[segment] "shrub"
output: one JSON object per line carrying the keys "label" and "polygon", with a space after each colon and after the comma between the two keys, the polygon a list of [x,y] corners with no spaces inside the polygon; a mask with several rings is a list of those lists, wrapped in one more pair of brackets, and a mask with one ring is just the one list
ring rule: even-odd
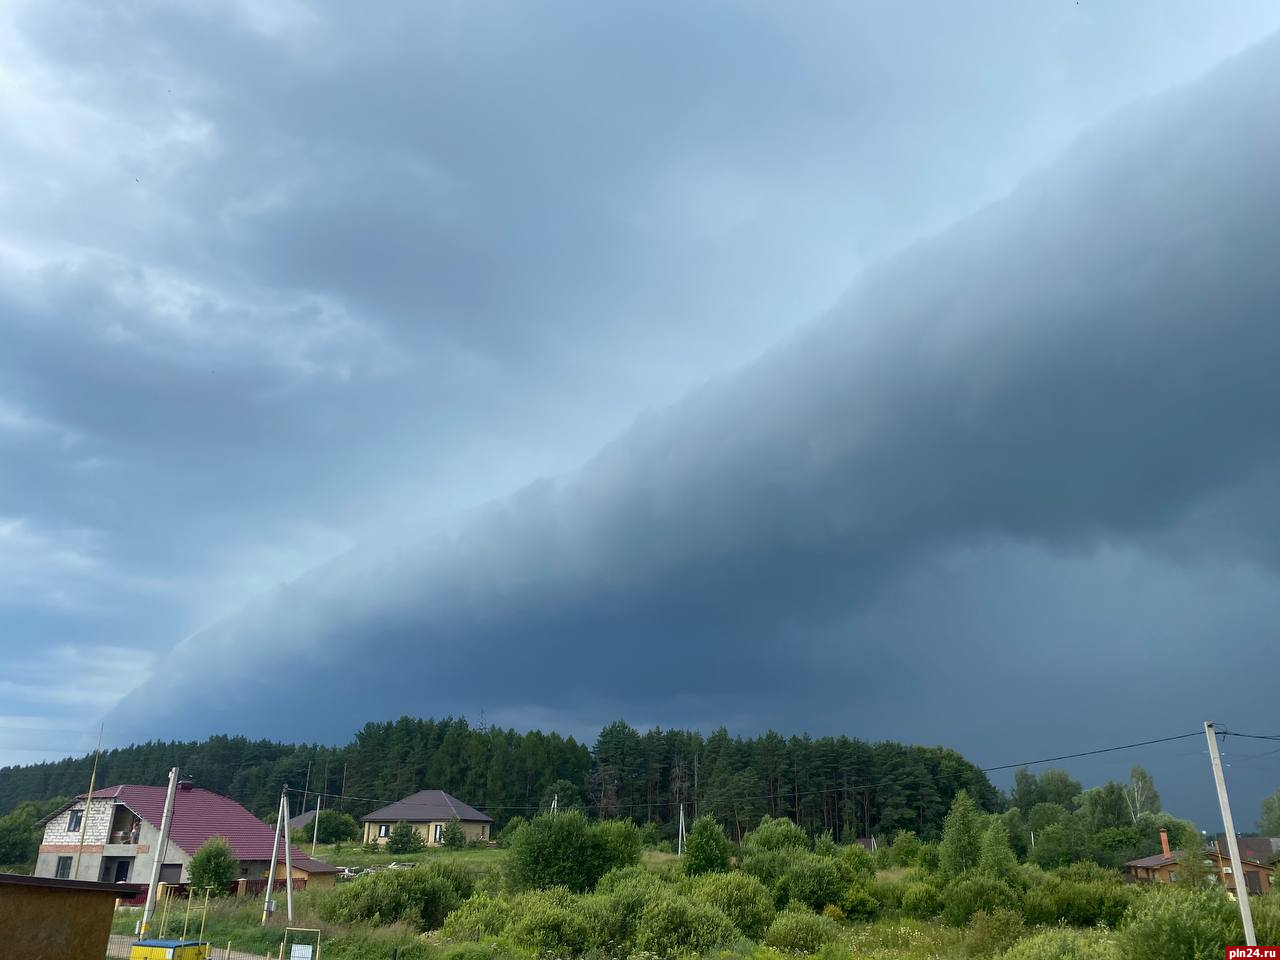
{"label": "shrub", "polygon": [[690,876],[706,873],[728,871],[730,864],[732,847],[721,825],[712,816],[703,816],[695,819],[686,841],[685,847],[684,870]]}
{"label": "shrub", "polygon": [[341,842],[358,840],[360,836],[360,828],[353,815],[337,810],[322,810],[318,816],[318,824],[313,827],[312,834],[306,838],[309,842],[313,836],[320,844],[336,844]]}
{"label": "shrub", "polygon": [[501,848],[507,848],[510,844],[513,837],[519,830],[528,824],[528,820],[522,816],[515,815],[499,830],[495,838],[496,845]]}
{"label": "shrub", "polygon": [[906,884],[903,894],[901,909],[906,916],[919,919],[930,919],[941,913],[942,907],[942,901],[938,890],[933,884],[917,881]]}
{"label": "shrub", "polygon": [[881,906],[896,909],[900,908],[905,891],[906,883],[893,880],[876,878],[868,882],[861,882],[867,891]]}
{"label": "shrub", "polygon": [[754,940],[759,940],[775,917],[775,912],[772,894],[757,878],[741,872],[702,874],[688,882],[687,889],[692,900],[712,906],[724,913],[742,934]]}
{"label": "shrub", "polygon": [[199,891],[206,887],[212,887],[211,896],[227,896],[230,892],[230,885],[236,877],[239,867],[239,863],[232,850],[229,841],[220,836],[214,836],[206,840],[191,858],[189,865],[190,888],[194,892]]}
{"label": "shrub", "polygon": [[838,923],[843,922],[847,919],[845,912],[839,907],[833,904],[827,904],[821,912],[822,916],[826,917]]}
{"label": "shrub", "polygon": [[640,865],[629,865],[631,866],[613,868],[606,872],[597,883],[595,892],[603,894],[609,894],[622,887],[636,883],[656,889],[661,888],[664,884],[653,872]]}
{"label": "shrub", "polygon": [[408,870],[385,871],[361,876],[350,882],[324,892],[318,900],[317,908],[322,919],[336,923],[370,922],[376,925],[403,922],[421,930],[436,929],[472,892],[471,876],[453,865],[431,864]]}
{"label": "shrub", "polygon": [[511,920],[503,936],[515,946],[538,954],[578,955],[584,952],[591,943],[592,931],[571,895],[561,887],[548,890],[528,893],[518,899],[513,906]]}
{"label": "shrub", "polygon": [[743,840],[743,846],[747,851],[776,850],[785,849],[808,850],[810,846],[809,837],[799,825],[786,818],[773,818],[766,815],[755,830],[748,833]]}
{"label": "shrub", "polygon": [[921,869],[928,872],[935,872],[939,870],[940,864],[940,852],[938,844],[928,843],[922,843],[920,849],[917,859],[917,866]]}
{"label": "shrub", "polygon": [[673,894],[666,894],[652,899],[645,905],[636,927],[635,945],[640,950],[666,957],[684,953],[703,953],[728,943],[736,937],[735,926],[724,913],[709,904],[697,903]]}
{"label": "shrub", "polygon": [[1025,897],[1023,912],[1028,922],[1035,924],[1050,925],[1065,923],[1073,926],[1086,927],[1102,924],[1112,928],[1118,927],[1134,896],[1133,888],[1125,887],[1114,874],[1104,879],[1076,880],[1067,875],[1051,875],[1028,891]]}
{"label": "shrub", "polygon": [[1018,862],[1010,844],[1008,829],[1000,818],[992,818],[982,838],[977,869],[985,875],[1013,884],[1017,882],[1019,870]]}
{"label": "shrub", "polygon": [[842,847],[839,858],[850,879],[858,879],[869,880],[874,879],[876,872],[876,865],[873,856],[861,845],[856,843]]}
{"label": "shrub", "polygon": [[512,910],[506,900],[486,894],[475,894],[446,916],[443,926],[445,935],[454,940],[472,941],[499,936],[508,924]]}
{"label": "shrub", "polygon": [[831,918],[804,911],[788,910],[780,913],[770,926],[765,936],[765,944],[781,950],[797,953],[814,953],[838,937],[838,926]]}
{"label": "shrub", "polygon": [[1106,935],[1099,932],[1085,932],[1066,929],[1059,929],[1041,933],[1020,941],[1004,954],[1002,960],[1121,960],[1122,956],[1115,942]]}
{"label": "shrub", "polygon": [[598,823],[595,827],[603,843],[605,868],[623,867],[639,863],[641,851],[643,847],[641,833],[636,824],[630,820],[609,820]]}
{"label": "shrub", "polygon": [[832,832],[829,830],[813,838],[813,852],[821,856],[835,856],[838,852],[838,847],[833,838]]}
{"label": "shrub", "polygon": [[850,919],[868,921],[874,919],[880,911],[881,902],[867,887],[863,882],[855,881],[846,888],[843,895],[842,903],[843,913]]}
{"label": "shrub", "polygon": [[953,881],[944,890],[942,895],[943,909],[942,915],[945,922],[953,926],[966,926],[978,910],[992,911],[998,908],[1018,908],[1018,898],[1016,892],[1007,884],[1002,881],[979,875],[973,875]]}
{"label": "shrub", "polygon": [[877,847],[873,855],[874,864],[877,870],[881,870],[890,869],[893,865],[893,858],[891,849],[887,846],[882,845]]}
{"label": "shrub", "polygon": [[1127,913],[1120,943],[1126,960],[1208,960],[1223,956],[1225,945],[1242,943],[1243,934],[1236,909],[1221,887],[1214,885],[1199,889],[1165,887],[1146,890]]}
{"label": "shrub", "polygon": [[792,852],[787,850],[764,850],[745,853],[742,860],[742,870],[756,877],[767,887],[776,891],[781,879],[791,865],[793,857]]}
{"label": "shrub", "polygon": [[466,846],[467,840],[463,826],[458,818],[454,817],[447,822],[443,830],[441,839],[444,847],[452,849],[460,849]]}
{"label": "shrub", "polygon": [[789,902],[798,902],[816,911],[820,910],[828,903],[840,903],[848,883],[837,862],[833,859],[806,852],[798,852],[792,855],[775,889],[775,896],[779,905]]}
{"label": "shrub", "polygon": [[915,866],[918,860],[921,846],[920,841],[913,832],[906,830],[898,830],[894,837],[891,848],[893,861],[896,866],[903,867]]}
{"label": "shrub", "polygon": [[990,912],[979,910],[972,916],[965,938],[964,945],[965,955],[972,957],[992,957],[1008,949],[1024,936],[1025,928],[1022,915],[1014,911],[999,908]]}
{"label": "shrub", "polygon": [[538,815],[511,838],[507,868],[509,880],[516,889],[540,889],[561,885],[577,893],[592,888],[608,868],[605,839],[578,810],[563,813]]}
{"label": "shrub", "polygon": [[413,827],[404,821],[400,821],[391,831],[385,845],[386,851],[395,854],[411,853],[421,851],[425,845],[421,834]]}

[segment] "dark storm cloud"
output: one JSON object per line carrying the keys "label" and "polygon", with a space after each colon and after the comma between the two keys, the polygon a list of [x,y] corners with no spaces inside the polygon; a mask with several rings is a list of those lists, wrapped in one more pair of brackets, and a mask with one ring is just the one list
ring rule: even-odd
{"label": "dark storm cloud", "polygon": [[[260,728],[269,704],[274,736],[343,734],[354,718],[481,709],[511,718],[642,715],[666,722],[738,716],[745,722],[839,726],[853,717],[878,734],[950,741],[989,762],[1051,752],[1118,731],[1182,732],[1217,711],[1239,725],[1266,723],[1264,702],[1206,682],[1202,646],[1227,627],[1231,652],[1258,662],[1272,649],[1275,570],[1250,525],[1255,509],[1274,515],[1267,479],[1280,469],[1280,379],[1279,195],[1269,187],[1280,162],[1280,41],[1272,40],[1193,86],[1128,110],[1000,202],[869,270],[834,310],[739,371],[711,382],[671,408],[645,416],[576,472],[536,483],[463,519],[450,534],[361,547],[184,642],[111,718],[113,728],[137,735]],[[189,707],[195,689],[219,691],[196,715]],[[1188,532],[1208,523],[1215,533],[1200,550]],[[342,710],[310,709],[340,699]]]}

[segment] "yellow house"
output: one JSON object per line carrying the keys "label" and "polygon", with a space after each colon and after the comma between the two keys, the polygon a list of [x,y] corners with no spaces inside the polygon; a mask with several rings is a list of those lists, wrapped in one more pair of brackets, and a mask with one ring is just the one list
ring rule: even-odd
{"label": "yellow house", "polygon": [[441,790],[423,790],[362,817],[364,842],[385,843],[396,825],[402,821],[414,827],[428,846],[442,846],[444,829],[451,820],[458,819],[468,841],[489,841],[493,819]]}

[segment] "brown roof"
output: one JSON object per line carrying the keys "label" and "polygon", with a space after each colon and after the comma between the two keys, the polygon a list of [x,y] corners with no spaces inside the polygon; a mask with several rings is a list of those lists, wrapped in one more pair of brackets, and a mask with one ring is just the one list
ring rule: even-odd
{"label": "brown roof", "polygon": [[[204,842],[214,836],[221,836],[227,840],[236,859],[243,861],[268,861],[274,845],[276,831],[232,799],[188,784],[175,792],[169,840],[190,855],[194,854]],[[123,784],[94,791],[94,800],[110,800],[123,804],[157,829],[161,827],[167,786]],[[309,873],[338,873],[339,868],[304,855],[291,845],[292,864]],[[277,857],[282,861],[285,853],[281,848]],[[82,794],[76,800],[83,800],[88,795]]]}
{"label": "brown roof", "polygon": [[4,873],[0,873],[0,884],[46,888],[76,892],[106,893],[116,897],[127,897],[136,896],[143,888],[136,884],[95,882],[32,876]]}
{"label": "brown roof", "polygon": [[[1176,850],[1169,855],[1159,854],[1126,862],[1125,866],[1145,868],[1158,868],[1163,866],[1176,865],[1184,857],[1184,851]],[[1207,858],[1213,858],[1223,861],[1230,859],[1228,855],[1207,848],[1202,855]],[[1259,861],[1241,855],[1242,864],[1258,866],[1264,866]]]}
{"label": "brown roof", "polygon": [[440,790],[423,790],[362,817],[361,821],[388,822],[397,822],[401,820],[408,822],[446,821],[455,818],[464,822],[493,822],[492,818]]}

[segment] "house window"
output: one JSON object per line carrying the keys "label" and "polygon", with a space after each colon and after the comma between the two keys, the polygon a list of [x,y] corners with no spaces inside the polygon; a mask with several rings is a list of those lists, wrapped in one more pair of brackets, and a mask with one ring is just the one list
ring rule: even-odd
{"label": "house window", "polygon": [[57,858],[55,877],[62,879],[69,879],[71,874],[72,862],[72,857],[68,856],[62,856]]}
{"label": "house window", "polygon": [[378,835],[381,839],[389,836],[389,824],[384,823],[379,825],[378,830]]}
{"label": "house window", "polygon": [[438,844],[442,842],[442,837],[443,825],[438,823],[434,825],[434,842]]}
{"label": "house window", "polygon": [[69,813],[67,828],[67,832],[80,832],[83,819],[83,810],[74,810]]}

